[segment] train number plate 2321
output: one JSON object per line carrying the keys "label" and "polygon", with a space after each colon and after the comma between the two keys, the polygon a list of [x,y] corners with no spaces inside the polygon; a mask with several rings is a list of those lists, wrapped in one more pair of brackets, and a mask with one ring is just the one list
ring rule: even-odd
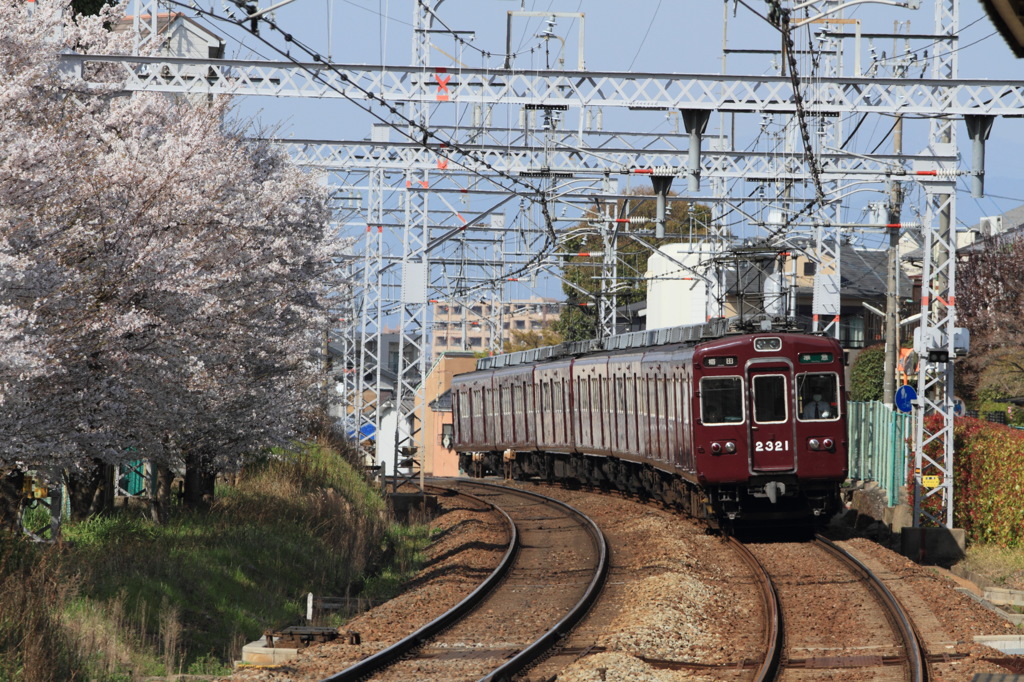
{"label": "train number plate 2321", "polygon": [[755,442],[755,452],[775,452],[788,451],[790,448],[789,441],[775,440],[777,441],[761,441]]}

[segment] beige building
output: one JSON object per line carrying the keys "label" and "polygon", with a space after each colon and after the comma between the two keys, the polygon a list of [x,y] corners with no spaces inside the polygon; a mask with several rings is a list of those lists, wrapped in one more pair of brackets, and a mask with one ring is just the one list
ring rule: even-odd
{"label": "beige building", "polygon": [[502,343],[510,339],[512,331],[539,331],[550,327],[559,317],[564,304],[548,298],[534,297],[528,299],[499,302],[482,300],[468,303],[459,303],[436,301],[433,306],[432,345],[432,357],[437,358],[446,351],[484,352],[493,347],[500,352]]}
{"label": "beige building", "polygon": [[458,463],[458,455],[452,448],[452,432],[451,385],[453,376],[474,370],[476,366],[476,357],[470,352],[452,351],[440,356],[429,371],[423,383],[425,401],[427,405],[424,428],[424,453],[422,464],[425,473],[434,476],[457,476],[459,472]]}
{"label": "beige building", "polygon": [[[159,47],[156,54],[160,56],[203,60],[223,58],[225,44],[223,39],[181,12],[156,14],[156,28],[158,35]],[[183,79],[207,77],[204,66],[185,65],[178,73]],[[134,16],[125,16],[114,29],[115,32],[124,32],[133,30]],[[150,21],[152,15],[143,15],[139,18],[146,24]]]}

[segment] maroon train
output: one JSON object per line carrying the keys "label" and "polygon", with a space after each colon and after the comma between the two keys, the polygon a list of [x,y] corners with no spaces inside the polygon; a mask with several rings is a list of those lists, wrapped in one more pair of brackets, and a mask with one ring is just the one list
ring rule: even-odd
{"label": "maroon train", "polygon": [[453,379],[454,441],[462,470],[473,475],[502,472],[521,477],[533,476],[621,490],[679,506],[716,527],[730,529],[737,524],[825,519],[837,508],[839,486],[848,475],[843,351],[834,339],[804,333],[764,333],[727,335],[718,339],[578,354],[567,352],[539,361],[515,363],[460,375]]}

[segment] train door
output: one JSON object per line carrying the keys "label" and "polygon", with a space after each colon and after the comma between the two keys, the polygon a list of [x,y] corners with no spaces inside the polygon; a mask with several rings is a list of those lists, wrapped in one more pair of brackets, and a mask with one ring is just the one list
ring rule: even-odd
{"label": "train door", "polygon": [[659,375],[653,378],[651,384],[653,392],[652,404],[655,423],[654,434],[655,444],[655,458],[660,461],[665,461],[667,457],[667,407],[665,399],[665,378]]}
{"label": "train door", "polygon": [[748,370],[748,393],[752,418],[750,422],[751,464],[752,471],[788,471],[795,469],[795,441],[790,407],[792,403],[790,385],[792,374],[788,367],[767,367],[755,366]]}
{"label": "train door", "polygon": [[637,385],[638,423],[637,427],[638,437],[638,451],[643,455],[648,455],[652,453],[652,443],[650,421],[649,390],[648,392],[649,378],[643,372],[647,369],[641,365],[640,373],[637,377]]}
{"label": "train door", "polygon": [[570,368],[566,367],[558,376],[556,382],[556,402],[557,418],[555,424],[555,436],[559,444],[567,448],[572,448],[574,431],[571,421],[574,413],[571,398]]}
{"label": "train door", "polygon": [[591,400],[590,404],[591,430],[591,442],[593,450],[598,450],[603,449],[603,443],[604,423],[607,417],[604,411],[604,405],[602,387],[602,378],[595,373],[591,378]]}
{"label": "train door", "polygon": [[678,379],[674,371],[670,366],[666,381],[667,425],[667,447],[666,460],[674,463],[678,460],[679,444],[679,429],[680,423],[679,406],[677,401],[678,389],[677,391]]}
{"label": "train door", "polygon": [[611,376],[613,396],[609,404],[611,415],[609,428],[610,438],[610,442],[618,449],[628,451],[628,447],[624,441],[624,415],[625,403],[624,378],[615,374]]}
{"label": "train door", "polygon": [[681,408],[681,442],[680,447],[681,457],[678,463],[688,471],[693,471],[694,467],[693,438],[693,417],[692,404],[689,397],[693,395],[693,379],[684,367],[681,376],[679,400]]}
{"label": "train door", "polygon": [[470,441],[476,445],[480,443],[486,442],[487,434],[486,429],[484,388],[470,386]]}
{"label": "train door", "polygon": [[633,365],[633,373],[626,376],[625,380],[626,384],[625,403],[626,417],[625,428],[627,447],[630,453],[640,454],[638,417],[637,412],[636,385],[637,380],[636,373],[639,369],[639,362]]}

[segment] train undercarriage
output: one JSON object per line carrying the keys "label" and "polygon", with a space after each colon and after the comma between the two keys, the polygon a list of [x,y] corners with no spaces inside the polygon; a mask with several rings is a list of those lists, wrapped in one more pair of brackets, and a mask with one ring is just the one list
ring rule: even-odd
{"label": "train undercarriage", "polygon": [[570,486],[618,491],[642,499],[649,499],[680,510],[710,527],[730,534],[739,528],[750,529],[771,526],[798,525],[824,525],[839,508],[839,483],[834,481],[801,482],[792,474],[755,476],[744,483],[701,485],[679,473],[663,471],[648,464],[602,456],[559,453],[509,452],[460,453],[460,469],[474,478],[492,475],[521,480],[535,478]]}

